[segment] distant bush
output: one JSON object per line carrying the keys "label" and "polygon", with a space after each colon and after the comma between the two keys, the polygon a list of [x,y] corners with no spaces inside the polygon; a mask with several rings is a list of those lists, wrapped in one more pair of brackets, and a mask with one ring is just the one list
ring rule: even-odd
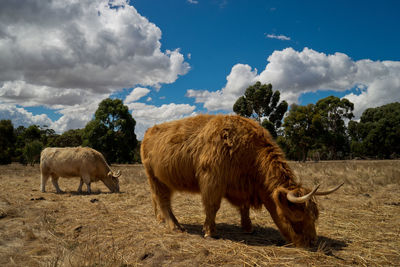
{"label": "distant bush", "polygon": [[12,155],[13,157],[15,138],[13,125],[11,121],[11,120],[1,120],[0,123],[0,164],[7,164],[11,163]]}
{"label": "distant bush", "polygon": [[31,142],[26,144],[23,151],[23,154],[27,162],[28,163],[32,166],[36,163],[38,163],[40,159],[40,154],[43,148],[43,144],[41,141],[35,140]]}

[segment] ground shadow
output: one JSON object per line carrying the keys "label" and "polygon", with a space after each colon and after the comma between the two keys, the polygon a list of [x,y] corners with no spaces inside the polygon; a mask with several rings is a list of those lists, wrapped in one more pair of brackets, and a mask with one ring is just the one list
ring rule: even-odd
{"label": "ground shadow", "polygon": [[79,192],[77,191],[73,191],[65,192],[72,195],[95,195],[106,194],[109,192],[102,192],[99,190],[95,190],[97,191],[91,191],[91,193],[89,193],[86,191]]}
{"label": "ground shadow", "polygon": [[[225,239],[246,244],[250,246],[283,246],[288,244],[282,237],[279,231],[270,227],[255,226],[252,234],[244,233],[240,226],[222,223],[217,224],[218,239]],[[331,256],[335,256],[331,253],[334,251],[339,251],[348,246],[347,243],[342,240],[337,240],[322,236],[319,236],[316,245],[308,250],[315,252],[319,251]],[[182,224],[182,225],[187,233],[203,236],[202,225],[192,224]]]}
{"label": "ground shadow", "polygon": [[54,191],[55,192],[48,191],[44,193],[53,193],[57,195],[63,195],[82,196],[99,195],[116,194],[123,194],[127,193],[123,191],[118,192],[114,192],[106,191],[102,192],[101,190],[92,190],[90,194],[86,191],[79,192],[75,190],[64,190],[58,193]]}
{"label": "ground shadow", "polygon": [[101,190],[97,190],[95,191],[91,191],[91,193],[89,193],[86,191],[79,192],[77,191],[69,191],[61,193],[62,194],[81,195],[92,195],[115,194],[122,194],[126,193],[122,191],[118,192],[112,192],[108,191],[102,192]]}
{"label": "ground shadow", "polygon": [[352,243],[350,241],[338,240],[323,236],[318,236],[317,245],[309,250],[314,252],[318,251],[322,252],[326,255],[335,257],[339,259],[341,259],[333,254],[334,251],[339,251],[346,247],[348,247],[348,243]]}
{"label": "ground shadow", "polygon": [[[281,246],[287,243],[285,241],[281,236],[279,232],[275,228],[255,226],[252,233],[244,233],[240,226],[230,224],[222,223],[218,223],[217,226],[217,232],[218,234],[217,239],[227,239],[232,241],[237,242],[243,243],[252,246],[270,246],[272,245]],[[182,225],[187,233],[192,234],[203,236],[202,225],[192,224],[182,224]]]}

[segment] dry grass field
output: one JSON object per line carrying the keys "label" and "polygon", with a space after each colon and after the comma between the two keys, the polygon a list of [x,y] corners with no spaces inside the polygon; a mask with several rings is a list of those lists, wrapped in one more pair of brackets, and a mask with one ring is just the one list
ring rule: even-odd
{"label": "dry grass field", "polygon": [[310,249],[299,249],[286,245],[265,209],[250,211],[255,230],[253,234],[241,233],[239,212],[224,200],[217,216],[217,228],[220,239],[203,239],[201,230],[204,217],[199,195],[175,194],[173,202],[174,214],[186,229],[184,233],[171,232],[154,218],[147,181],[142,165],[119,165],[112,168],[122,170],[120,186],[122,193],[111,195],[101,181],[92,185],[93,194],[76,194],[79,179],[60,179],[60,186],[66,193],[58,195],[49,180],[46,193],[40,193],[40,174],[38,165],[33,167],[14,164],[0,167],[0,266],[225,266],[347,266],[351,265],[372,266],[391,266],[400,264],[400,161],[343,161],[339,162],[301,163],[290,163],[298,177],[309,188],[318,183],[322,184],[321,188],[331,187],[344,180],[345,185],[335,194],[318,198],[320,213],[317,230],[319,237],[318,246]]}

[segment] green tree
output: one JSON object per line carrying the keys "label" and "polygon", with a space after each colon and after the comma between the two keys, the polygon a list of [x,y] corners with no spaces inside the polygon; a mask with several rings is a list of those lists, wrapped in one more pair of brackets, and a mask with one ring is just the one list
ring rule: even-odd
{"label": "green tree", "polygon": [[288,108],[287,102],[283,101],[279,103],[280,99],[280,93],[277,89],[274,93],[271,84],[261,84],[260,82],[256,82],[255,84],[247,88],[244,95],[238,98],[233,107],[233,111],[237,114],[246,117],[251,117],[257,120],[264,128],[268,129],[275,138],[278,130],[281,126],[283,117]]}
{"label": "green tree", "polygon": [[95,118],[86,125],[83,135],[83,145],[91,147],[101,152],[106,158],[110,162],[125,163],[129,163],[133,162],[134,155],[134,150],[137,144],[137,140],[134,131],[136,123],[129,112],[128,107],[124,105],[120,99],[113,99],[107,98],[101,102],[95,114]]}
{"label": "green tree", "polygon": [[51,146],[52,142],[53,144],[55,140],[56,139],[60,136],[57,134],[56,134],[55,130],[54,130],[50,128],[49,129],[47,125],[44,125],[44,126],[40,128],[40,138],[44,146]]}
{"label": "green tree", "polygon": [[364,111],[360,119],[359,123],[353,121],[349,127],[349,133],[351,140],[351,148],[353,153],[357,156],[377,157],[382,158],[398,157],[400,154],[400,102],[396,102],[375,108],[370,108]]}
{"label": "green tree", "polygon": [[350,144],[350,149],[352,157],[365,157],[367,153],[366,152],[364,147],[362,143],[362,139],[361,130],[357,121],[350,121],[348,125],[349,140]]}
{"label": "green tree", "polygon": [[83,142],[82,140],[83,130],[84,129],[72,129],[67,131],[53,139],[51,143],[49,143],[50,146],[57,147],[74,147],[81,146]]}
{"label": "green tree", "polygon": [[42,136],[42,132],[41,128],[37,125],[32,125],[26,128],[22,126],[17,129],[18,133],[17,138],[18,150],[17,148],[15,152],[19,154],[19,162],[24,164],[29,163],[32,165],[39,160],[40,156],[40,149],[39,152],[36,149],[43,147]]}
{"label": "green tree", "polygon": [[133,161],[139,163],[143,163],[141,162],[141,158],[140,151],[141,141],[138,141],[138,143],[135,149],[134,148],[133,158],[134,156]]}
{"label": "green tree", "polygon": [[0,164],[7,164],[11,163],[15,148],[15,143],[16,137],[14,133],[14,128],[12,123],[11,120],[1,120],[0,123]]}
{"label": "green tree", "polygon": [[23,126],[18,126],[14,131],[14,133],[16,137],[15,149],[14,154],[14,160],[22,164],[26,164],[26,160],[23,154],[23,152],[25,145],[25,139],[24,135],[26,128]]}
{"label": "green tree", "polygon": [[27,162],[28,163],[32,166],[35,164],[33,163],[39,162],[40,156],[40,154],[43,148],[43,144],[41,141],[37,140],[33,140],[33,141],[26,143],[26,144],[23,151],[24,156]]}
{"label": "green tree", "polygon": [[38,142],[42,143],[42,147],[47,146],[52,143],[52,141],[57,135],[53,129],[50,129],[46,126],[41,127],[37,125],[32,125],[27,128],[20,126],[13,131],[16,137],[14,157],[14,160],[24,164],[28,163],[33,163],[36,159],[32,162],[32,156],[31,154],[32,148],[38,148]]}
{"label": "green tree", "polygon": [[332,96],[330,96],[318,101],[315,105],[311,104],[304,106],[293,105],[289,111],[289,115],[285,118],[284,127],[285,140],[280,139],[279,143],[283,145],[285,151],[290,158],[305,160],[309,153],[313,154],[317,152],[324,158],[331,159],[335,159],[349,153],[350,149],[347,126],[345,122],[353,117],[354,104],[344,98],[342,99]]}
{"label": "green tree", "polygon": [[288,116],[284,120],[284,125],[283,123],[285,137],[284,139],[280,138],[279,143],[285,151],[289,158],[305,161],[309,151],[317,146],[316,138],[321,126],[321,118],[315,105],[311,104],[303,106],[292,104]]}
{"label": "green tree", "polygon": [[26,141],[31,142],[29,141],[40,140],[41,138],[41,130],[39,126],[37,125],[32,125],[30,126],[24,130],[23,135],[23,137]]}
{"label": "green tree", "polygon": [[345,98],[340,99],[340,98],[334,96],[330,96],[320,100],[316,103],[316,107],[320,116],[321,120],[321,131],[318,135],[319,139],[318,141],[326,147],[332,159],[338,158],[338,152],[346,153],[350,152],[348,139],[347,128],[345,122],[347,120],[351,120],[354,116],[352,112],[354,109],[354,104]]}

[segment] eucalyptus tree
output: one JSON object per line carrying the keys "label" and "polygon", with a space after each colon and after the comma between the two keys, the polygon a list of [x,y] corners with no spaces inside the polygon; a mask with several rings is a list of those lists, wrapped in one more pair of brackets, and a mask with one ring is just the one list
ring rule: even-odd
{"label": "eucalyptus tree", "polygon": [[271,84],[262,84],[257,81],[254,85],[250,86],[246,89],[245,94],[237,99],[233,107],[234,112],[239,115],[257,120],[263,127],[269,130],[273,137],[277,137],[277,133],[282,124],[282,119],[288,108],[288,104],[284,100],[280,102],[280,92],[277,90],[273,92]]}
{"label": "eucalyptus tree", "polygon": [[137,144],[136,136],[134,132],[136,123],[129,111],[127,106],[119,99],[113,99],[107,98],[100,103],[98,109],[96,110],[94,119],[87,124],[84,130],[83,137],[83,145],[91,147],[101,152],[106,158],[110,162],[125,163],[129,163],[133,162],[134,154],[134,150]]}

